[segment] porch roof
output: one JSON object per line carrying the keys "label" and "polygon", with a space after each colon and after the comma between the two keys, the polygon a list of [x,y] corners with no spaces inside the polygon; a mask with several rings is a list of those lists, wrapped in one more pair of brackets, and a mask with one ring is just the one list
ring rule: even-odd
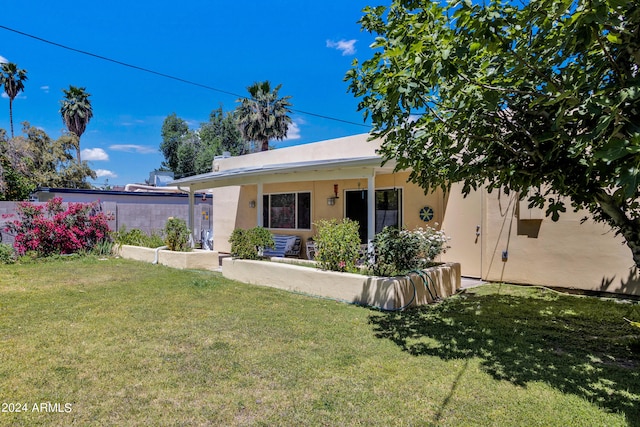
{"label": "porch roof", "polygon": [[367,157],[359,157],[317,160],[242,167],[202,174],[175,180],[168,184],[181,187],[189,187],[191,192],[205,189],[230,186],[263,183],[293,182],[344,179],[352,179],[367,178],[377,174],[393,172],[396,165],[395,161],[389,161],[383,166],[381,156],[371,156]]}

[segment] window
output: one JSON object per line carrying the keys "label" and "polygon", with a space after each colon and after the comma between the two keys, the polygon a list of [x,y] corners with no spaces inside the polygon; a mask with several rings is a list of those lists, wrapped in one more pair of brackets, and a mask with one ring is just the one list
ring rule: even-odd
{"label": "window", "polygon": [[[400,228],[402,221],[402,191],[399,187],[394,189],[381,189],[375,191],[375,234],[380,233],[385,226]],[[345,216],[360,223],[359,229],[361,240],[364,244],[367,240],[368,232],[368,190],[349,190],[345,191]]]}
{"label": "window", "polygon": [[386,189],[384,190],[376,190],[375,196],[376,212],[376,234],[382,231],[383,227],[390,226],[400,229],[402,198],[401,189]]}
{"label": "window", "polygon": [[301,192],[297,193],[264,194],[263,198],[263,223],[265,227],[279,229],[311,229],[311,192]]}

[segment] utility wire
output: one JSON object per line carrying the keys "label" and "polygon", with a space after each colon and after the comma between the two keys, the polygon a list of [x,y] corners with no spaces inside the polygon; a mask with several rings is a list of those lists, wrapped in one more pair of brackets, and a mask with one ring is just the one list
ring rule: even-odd
{"label": "utility wire", "polygon": [[[177,81],[187,84],[199,87],[213,91],[237,97],[243,99],[249,99],[248,97],[232,92],[224,90],[189,80],[149,69],[120,61],[90,52],[78,49],[55,42],[2,25],[0,25],[0,29],[2,29],[58,47],[78,53],[96,58],[123,66]],[[290,110],[297,113],[314,116],[320,118],[368,128],[372,127],[371,126],[346,120],[315,113],[300,110],[292,108]]]}
{"label": "utility wire", "polygon": [[52,45],[68,50],[100,59],[120,65],[160,76],[203,88],[214,91],[234,96],[245,98],[244,96],[231,92],[219,89],[209,86],[188,80],[141,67],[116,60],[89,52],[81,50],[64,45],[45,39],[7,27],[0,25],[0,28]]}

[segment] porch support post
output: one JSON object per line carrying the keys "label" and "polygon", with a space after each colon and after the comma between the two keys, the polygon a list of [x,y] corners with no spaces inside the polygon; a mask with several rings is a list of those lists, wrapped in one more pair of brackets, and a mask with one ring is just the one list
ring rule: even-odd
{"label": "porch support post", "polygon": [[189,202],[188,221],[188,227],[191,233],[191,241],[192,247],[195,246],[195,231],[194,226],[195,222],[194,220],[195,190],[190,185],[188,195]]}
{"label": "porch support post", "polygon": [[263,221],[263,186],[262,182],[258,182],[257,185],[257,192],[256,209],[256,213],[257,217],[256,222],[257,226],[263,227],[264,226]]}
{"label": "porch support post", "polygon": [[371,243],[375,236],[375,171],[371,169],[371,175],[368,179],[368,189],[367,193],[368,197],[367,210],[367,227],[368,231],[367,240],[370,252],[371,250]]}

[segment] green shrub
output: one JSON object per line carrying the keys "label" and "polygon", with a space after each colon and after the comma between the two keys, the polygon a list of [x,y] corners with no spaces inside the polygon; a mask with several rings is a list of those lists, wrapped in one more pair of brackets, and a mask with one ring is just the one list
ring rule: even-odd
{"label": "green shrub", "polygon": [[4,243],[0,243],[0,264],[11,264],[15,262],[16,258],[16,253],[12,245]]}
{"label": "green shrub", "polygon": [[165,225],[164,231],[165,239],[165,243],[169,250],[187,252],[191,250],[191,247],[189,243],[191,233],[186,223],[183,219],[170,217]]}
{"label": "green shrub", "polygon": [[146,238],[146,242],[144,246],[151,248],[157,248],[159,247],[164,246],[164,238],[162,234],[162,232],[158,232],[152,231]]}
{"label": "green shrub", "polygon": [[316,223],[317,233],[315,237],[316,249],[316,260],[321,268],[336,271],[357,271],[356,264],[359,257],[360,246],[359,227],[359,222],[346,218],[339,222],[335,219],[327,220],[321,220]]}
{"label": "green shrub", "polygon": [[385,227],[381,232],[377,234],[373,242],[374,250],[373,261],[369,263],[368,268],[373,275],[386,276],[403,275],[412,270],[425,268],[432,264],[435,258],[446,250],[448,239],[443,232],[430,227],[411,230],[401,230],[391,227]]}
{"label": "green shrub", "polygon": [[114,241],[105,239],[96,243],[90,252],[92,255],[101,256],[108,256],[113,253]]}
{"label": "green shrub", "polygon": [[237,228],[233,230],[233,231],[228,241],[231,245],[231,255],[238,258],[245,259],[258,259],[258,249],[250,245],[249,235],[248,230]]}
{"label": "green shrub", "polygon": [[123,245],[129,245],[156,248],[164,245],[164,239],[161,234],[163,233],[153,232],[149,235],[145,234],[142,230],[136,228],[129,230],[123,225],[118,232],[113,233],[113,238],[116,244],[120,246]]}
{"label": "green shrub", "polygon": [[135,228],[128,231],[124,225],[118,231],[113,233],[113,237],[116,244],[121,245],[146,246],[142,244],[142,243],[146,236],[142,230]]}
{"label": "green shrub", "polygon": [[373,274],[380,276],[391,276],[403,274],[408,271],[421,267],[421,261],[419,257],[421,243],[419,237],[413,233],[399,230],[393,227],[385,227],[381,232],[377,234],[373,242],[374,250],[374,255],[373,262],[369,266]]}
{"label": "green shrub", "polygon": [[233,231],[229,239],[231,246],[231,252],[232,256],[242,259],[259,259],[261,255],[260,253],[260,249],[265,248],[274,248],[274,243],[273,238],[270,232],[266,229],[262,227],[256,227],[246,230],[238,228]]}

